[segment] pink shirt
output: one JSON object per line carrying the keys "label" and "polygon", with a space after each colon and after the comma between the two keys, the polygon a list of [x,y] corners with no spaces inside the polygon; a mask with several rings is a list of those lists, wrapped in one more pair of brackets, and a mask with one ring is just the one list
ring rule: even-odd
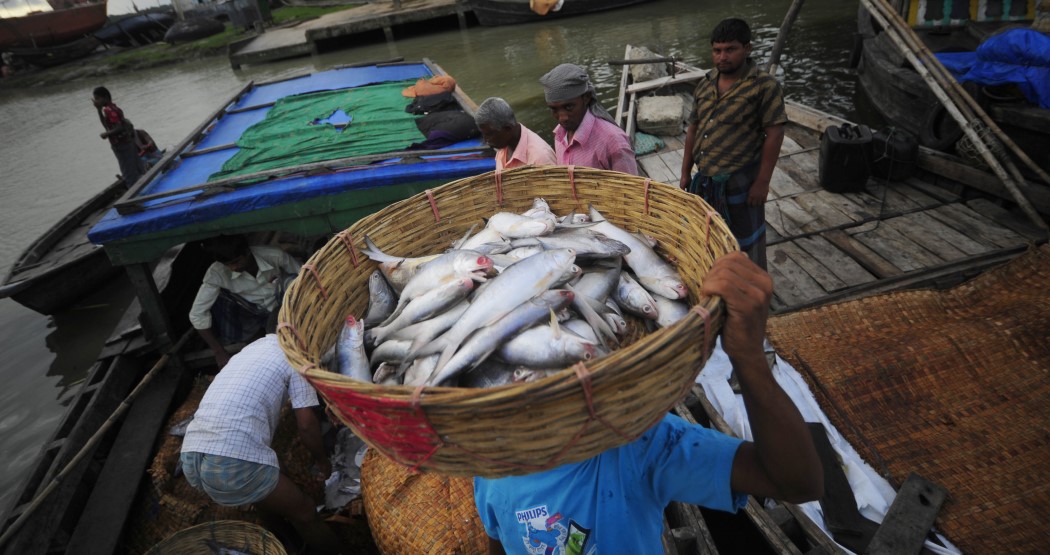
{"label": "pink shirt", "polygon": [[588,111],[572,138],[571,142],[567,141],[567,131],[559,124],[555,129],[555,150],[558,164],[583,166],[638,175],[637,163],[634,152],[624,131],[612,123],[596,117]]}
{"label": "pink shirt", "polygon": [[495,157],[496,170],[509,169],[525,165],[557,165],[555,151],[540,136],[523,125],[519,123],[521,132],[518,144],[508,160],[508,148],[499,149]]}

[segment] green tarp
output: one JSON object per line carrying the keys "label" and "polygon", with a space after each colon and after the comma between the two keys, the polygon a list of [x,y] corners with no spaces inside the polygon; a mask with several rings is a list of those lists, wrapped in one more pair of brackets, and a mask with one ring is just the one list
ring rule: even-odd
{"label": "green tarp", "polygon": [[[210,176],[209,181],[273,169],[342,158],[402,150],[425,138],[414,123],[418,116],[404,112],[411,100],[401,95],[403,89],[414,84],[415,79],[364,86],[350,89],[312,93],[285,97],[277,101],[264,120],[248,128],[236,142],[240,150],[224,164],[222,170]],[[350,123],[343,128],[324,121],[341,111],[351,117]]]}

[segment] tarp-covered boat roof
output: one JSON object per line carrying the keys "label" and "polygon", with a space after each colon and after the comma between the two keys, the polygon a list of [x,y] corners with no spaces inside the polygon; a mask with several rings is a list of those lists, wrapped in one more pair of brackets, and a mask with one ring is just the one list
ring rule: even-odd
{"label": "tarp-covered boat roof", "polygon": [[[120,202],[88,234],[92,242],[104,245],[114,262],[124,264],[149,260],[175,244],[220,233],[235,233],[263,229],[315,234],[339,231],[357,219],[389,203],[455,179],[494,170],[494,163],[480,139],[470,139],[432,150],[418,146],[425,137],[412,122],[417,117],[403,111],[412,99],[400,96],[401,85],[432,77],[442,70],[425,62],[342,68],[246,88],[219,111]],[[293,121],[269,135],[275,142],[252,145],[245,135],[257,138],[259,128],[271,123],[277,112],[290,113]],[[244,150],[258,145],[265,156],[277,148],[287,149],[286,160],[267,160],[261,166],[243,166]],[[307,118],[301,108],[313,106],[322,111]],[[472,102],[460,96],[460,104],[471,110]],[[344,100],[332,104],[333,94]]]}

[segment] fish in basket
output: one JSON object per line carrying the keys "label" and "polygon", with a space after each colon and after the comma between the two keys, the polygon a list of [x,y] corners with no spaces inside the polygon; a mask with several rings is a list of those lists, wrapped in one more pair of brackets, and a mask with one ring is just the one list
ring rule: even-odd
{"label": "fish in basket", "polygon": [[[334,237],[311,257],[286,294],[279,318],[278,335],[289,361],[310,380],[338,417],[375,450],[410,468],[453,475],[494,477],[528,473],[587,458],[639,437],[685,395],[709,354],[724,315],[720,299],[699,297],[702,280],[717,257],[738,248],[725,223],[698,197],[638,176],[587,168],[554,166],[521,168],[462,179],[401,201],[362,219]],[[537,199],[568,228],[601,230],[625,244],[652,238],[659,257],[625,262],[648,289],[686,304],[675,320],[647,333],[645,301],[635,314],[622,317],[624,328],[606,337],[594,337],[601,349],[564,369],[547,369],[527,380],[494,387],[449,387],[458,376],[446,369],[463,363],[456,358],[482,332],[498,326],[472,305],[482,294],[495,304],[514,304],[508,297],[531,299],[556,291],[561,281],[572,280],[579,249],[542,247],[540,270],[507,286],[506,274],[492,278],[503,253],[467,230],[491,220],[537,210]],[[356,378],[334,371],[330,353],[343,333],[357,334],[360,341],[390,340],[418,314],[396,320],[428,303],[451,307],[477,287],[473,300],[438,339],[408,343],[414,357],[434,360],[434,366],[396,380],[372,383],[365,368]],[[461,259],[465,280],[450,280],[441,294],[403,282],[396,302],[387,297],[385,315],[369,314],[369,282],[384,263],[390,283],[399,282],[394,272],[446,254],[452,245],[475,246],[493,254]],[[574,291],[569,299],[548,298],[540,308],[556,314],[569,304],[586,313]],[[601,306],[591,306],[590,324],[617,323]],[[347,315],[359,315],[374,325],[366,332],[355,319],[347,332]],[[652,265],[668,265],[675,279],[662,272],[653,272]],[[617,264],[621,255],[607,255],[605,264]],[[534,323],[544,311],[534,309],[528,317]],[[582,222],[577,216],[590,213],[596,222]],[[478,362],[470,358],[463,367],[468,369]],[[508,269],[519,265],[505,260]]]}

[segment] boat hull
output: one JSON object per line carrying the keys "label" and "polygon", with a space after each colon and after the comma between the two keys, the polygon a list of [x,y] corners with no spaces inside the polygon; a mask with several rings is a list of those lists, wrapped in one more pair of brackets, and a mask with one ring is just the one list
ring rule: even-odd
{"label": "boat hull", "polygon": [[539,15],[531,10],[529,0],[467,0],[480,25],[493,26],[515,24],[546,20],[624,7],[644,2],[648,0],[568,0],[559,11],[553,11],[545,15]]}
{"label": "boat hull", "polygon": [[[948,113],[919,74],[915,72],[886,34],[874,27],[869,14],[861,8],[858,18],[858,31],[862,39],[857,59],[858,85],[872,106],[888,124],[914,134],[923,146],[942,151],[951,151],[962,136],[961,129]],[[1045,170],[1050,170],[1050,160],[1045,155],[1045,146],[1050,140],[1050,110],[1042,109],[1020,100],[998,102],[988,96],[981,87],[974,84],[964,84],[964,88],[974,96],[996,124],[1038,164]],[[942,31],[934,35],[919,31],[919,35],[933,52],[973,50],[979,43],[964,30]]]}
{"label": "boat hull", "polygon": [[35,48],[62,44],[78,39],[103,27],[107,21],[107,2],[88,4],[52,11],[35,13],[21,17],[0,19],[0,49],[7,49],[12,47]]}
{"label": "boat hull", "polygon": [[63,309],[101,286],[104,282],[118,273],[119,269],[113,266],[101,247],[91,244],[86,235],[87,231],[126,190],[123,181],[117,181],[67,215],[28,247],[14,264],[0,289],[0,296],[8,296],[24,306],[42,314],[52,314]]}

